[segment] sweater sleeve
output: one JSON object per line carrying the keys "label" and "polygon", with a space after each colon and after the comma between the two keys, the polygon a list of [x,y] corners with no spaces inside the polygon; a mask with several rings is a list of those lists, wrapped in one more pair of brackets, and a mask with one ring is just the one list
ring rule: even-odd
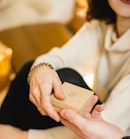
{"label": "sweater sleeve", "polygon": [[105,104],[105,109],[102,113],[103,118],[108,121],[114,124],[115,124],[121,128],[125,131],[127,131],[130,126],[130,84],[129,86],[130,80],[130,76],[129,74],[123,78],[119,82],[113,89],[106,103]]}
{"label": "sweater sleeve", "polygon": [[[54,68],[55,69],[66,67],[74,68],[78,70],[80,69],[83,70],[87,69],[91,64],[93,62],[91,62],[93,57],[97,51],[100,38],[101,34],[102,34],[101,29],[101,28],[97,22],[95,21],[94,23],[88,24],[90,23],[85,23],[77,33],[67,42],[61,47],[55,47],[51,49],[48,53],[38,56],[33,65],[33,66],[43,62],[50,63]],[[91,40],[95,40],[96,41],[91,41]]]}
{"label": "sweater sleeve", "polygon": [[77,136],[71,131],[67,128],[63,126],[59,127],[56,127],[48,129],[42,130],[38,130],[30,129],[28,132],[28,139],[79,139],[81,138]]}

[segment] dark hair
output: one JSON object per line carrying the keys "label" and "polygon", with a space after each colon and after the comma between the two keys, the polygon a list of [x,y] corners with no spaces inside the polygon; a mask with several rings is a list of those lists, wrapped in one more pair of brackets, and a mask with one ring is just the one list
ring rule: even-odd
{"label": "dark hair", "polygon": [[114,11],[113,11],[109,5],[107,0],[87,0],[88,6],[87,15],[86,19],[88,20],[86,21],[92,21],[90,20],[94,19],[102,20],[109,24],[111,23],[115,23],[116,21],[116,15]]}

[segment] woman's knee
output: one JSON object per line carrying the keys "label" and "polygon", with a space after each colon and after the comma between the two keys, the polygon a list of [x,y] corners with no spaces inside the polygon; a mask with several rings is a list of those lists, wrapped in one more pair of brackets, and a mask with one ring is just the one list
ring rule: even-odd
{"label": "woman's knee", "polygon": [[67,82],[72,83],[81,87],[83,87],[89,89],[90,89],[86,83],[81,75],[75,70],[71,68],[61,68],[63,69],[58,69],[57,72],[62,82]]}

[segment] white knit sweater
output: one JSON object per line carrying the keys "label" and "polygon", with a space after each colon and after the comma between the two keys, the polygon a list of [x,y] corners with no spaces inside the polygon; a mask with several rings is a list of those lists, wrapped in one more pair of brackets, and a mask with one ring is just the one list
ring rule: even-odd
{"label": "white knit sweater", "polygon": [[[34,65],[38,64],[40,62],[47,62],[52,64],[55,69],[63,67],[68,67],[76,68],[83,76],[89,73],[95,73],[95,84],[94,91],[96,92],[100,99],[104,100],[105,105],[105,109],[102,113],[103,118],[108,121],[115,124],[120,127],[126,132],[130,126],[130,73],[130,28],[122,37],[118,38],[112,45],[112,40],[114,33],[113,29],[113,25],[106,25],[103,23],[96,21],[89,23],[85,23],[82,28],[78,31],[76,35],[60,49],[56,48],[53,49],[48,53],[38,57],[35,62]],[[53,131],[59,135],[57,128],[54,128]],[[49,130],[47,130],[48,136],[52,136],[51,135]],[[51,139],[55,139],[54,135]],[[28,139],[33,139],[32,137]],[[43,135],[44,137],[44,130]],[[37,139],[39,138],[36,136]],[[69,138],[72,139],[72,137]],[[66,127],[61,127],[64,128]]]}

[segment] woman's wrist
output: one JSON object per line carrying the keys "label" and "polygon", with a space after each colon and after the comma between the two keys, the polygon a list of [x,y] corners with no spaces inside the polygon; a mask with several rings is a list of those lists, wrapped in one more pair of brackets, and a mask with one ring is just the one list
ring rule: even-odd
{"label": "woman's wrist", "polygon": [[29,72],[27,79],[28,84],[30,84],[30,82],[33,72],[34,72],[38,69],[43,66],[46,66],[50,68],[50,69],[54,69],[52,65],[48,63],[42,62],[44,63],[40,63],[32,67]]}

